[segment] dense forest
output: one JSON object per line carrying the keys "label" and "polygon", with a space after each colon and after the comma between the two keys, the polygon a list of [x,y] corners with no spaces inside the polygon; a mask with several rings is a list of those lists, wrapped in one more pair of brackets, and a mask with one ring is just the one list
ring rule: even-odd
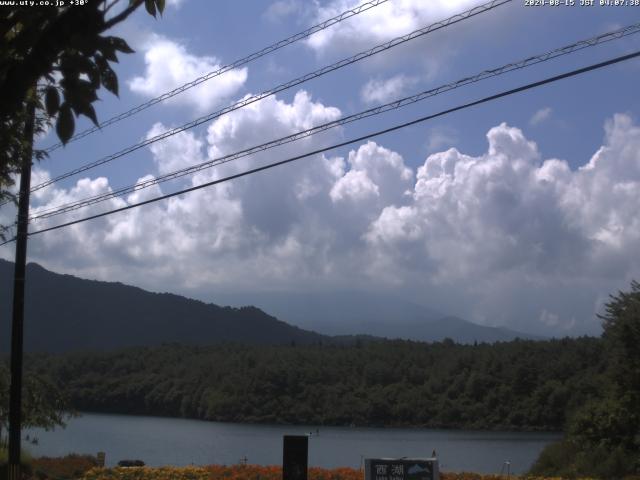
{"label": "dense forest", "polygon": [[[150,347],[134,347],[118,351],[31,355],[27,357],[25,419],[30,425],[59,425],[70,406],[81,411],[161,415],[224,421],[343,425],[355,425],[526,430],[563,430],[564,438],[545,447],[530,471],[532,475],[571,478],[620,478],[640,475],[640,311],[640,283],[632,280],[630,291],[611,295],[602,315],[603,337],[539,341],[523,340],[491,344],[459,345],[450,340],[433,343],[381,340],[369,337],[356,338],[347,343],[317,341],[312,345],[295,343],[276,346],[229,343],[206,346],[172,344]],[[0,360],[0,426],[6,427],[8,369]]]}
{"label": "dense forest", "polygon": [[52,380],[68,393],[73,407],[81,411],[145,414],[240,422],[296,423],[328,425],[380,425],[486,429],[562,430],[568,415],[583,405],[585,399],[597,393],[599,378],[606,368],[601,339],[585,338],[544,341],[517,341],[493,344],[459,345],[449,341],[428,344],[404,341],[381,341],[359,342],[354,345],[266,346],[230,344],[205,347],[174,345],[125,349],[117,352],[52,355],[33,355],[28,358],[29,367]]}

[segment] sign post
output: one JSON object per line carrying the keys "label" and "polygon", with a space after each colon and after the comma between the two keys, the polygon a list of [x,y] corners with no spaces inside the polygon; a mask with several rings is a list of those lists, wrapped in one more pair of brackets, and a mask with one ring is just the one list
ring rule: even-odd
{"label": "sign post", "polygon": [[283,438],[283,471],[282,469],[283,480],[307,480],[308,462],[308,436],[285,435]]}

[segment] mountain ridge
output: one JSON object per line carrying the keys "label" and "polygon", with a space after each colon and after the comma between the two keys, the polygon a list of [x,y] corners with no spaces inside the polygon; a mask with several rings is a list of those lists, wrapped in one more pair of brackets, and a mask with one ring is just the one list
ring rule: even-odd
{"label": "mountain ridge", "polygon": [[[449,338],[459,343],[509,341],[516,338],[533,339],[540,338],[499,327],[486,327],[412,303],[396,301],[392,298],[361,294],[357,299],[362,306],[344,305],[344,300],[352,297],[352,293],[323,297],[311,293],[297,299],[294,294],[283,295],[285,309],[280,311],[252,306],[227,307],[171,293],[156,293],[123,283],[84,279],[71,275],[52,272],[36,263],[28,263],[27,268],[25,319],[25,350],[37,352],[59,352],[83,350],[110,350],[123,347],[159,345],[165,343],[183,343],[189,345],[208,345],[227,342],[254,344],[309,344],[326,343],[347,344],[359,341],[374,341],[378,338],[394,338],[432,342]],[[8,352],[9,348],[13,263],[0,258],[0,351]],[[301,324],[291,317],[304,315],[301,309],[305,305],[325,322]]]}
{"label": "mountain ridge", "polygon": [[216,296],[216,302],[239,306],[250,302],[265,311],[290,324],[335,336],[368,334],[378,337],[428,342],[441,341],[448,337],[459,343],[509,341],[517,338],[529,340],[541,340],[545,337],[517,331],[504,327],[494,327],[477,324],[423,305],[388,294],[379,292],[373,293],[342,290],[338,292],[297,293],[293,292],[254,292],[242,294],[221,294]]}
{"label": "mountain ridge", "polygon": [[[58,352],[80,350],[108,350],[116,348],[177,342],[194,345],[206,345],[224,342],[256,344],[318,343],[330,339],[325,336],[289,325],[255,307],[222,307],[170,293],[156,293],[120,283],[81,279],[71,275],[54,273],[35,263],[28,263],[27,268],[27,281],[25,293],[25,349],[29,351]],[[8,345],[12,289],[11,283],[13,267],[11,262],[0,260],[0,276],[1,294],[0,316],[3,320],[1,330],[3,339],[0,350],[7,351]]]}

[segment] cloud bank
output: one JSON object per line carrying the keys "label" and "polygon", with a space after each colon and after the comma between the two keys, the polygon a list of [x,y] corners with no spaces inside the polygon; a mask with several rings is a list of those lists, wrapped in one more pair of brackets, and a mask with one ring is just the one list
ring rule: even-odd
{"label": "cloud bank", "polygon": [[[599,331],[594,314],[607,295],[640,276],[640,195],[640,128],[627,115],[616,115],[605,123],[605,139],[600,149],[578,169],[571,169],[566,161],[553,158],[543,159],[535,144],[519,129],[502,123],[488,131],[486,153],[472,157],[454,148],[429,155],[415,171],[399,153],[371,141],[355,147],[345,156],[321,156],[165,201],[31,238],[30,258],[54,269],[93,278],[113,279],[163,291],[175,291],[212,299],[216,292],[355,288],[397,290],[439,310],[453,312],[484,324],[503,324],[526,331],[560,334]],[[338,118],[340,110],[313,100],[306,91],[299,91],[290,103],[274,96],[211,122],[204,138],[187,131],[150,147],[157,170],[146,178]],[[276,160],[338,140],[341,133],[335,130],[322,139],[311,137],[254,159],[242,159],[217,170],[201,171],[187,182],[192,186],[263,162]],[[33,211],[110,190],[108,178],[80,179],[72,189],[50,187],[39,192]],[[165,184],[111,201],[109,207],[124,206],[175,188]],[[93,206],[83,216],[106,207]],[[157,123],[150,134],[166,127]],[[79,217],[75,211],[64,220]]]}
{"label": "cloud bank", "polygon": [[[375,7],[336,26],[317,33],[310,37],[307,43],[315,52],[322,53],[330,49],[348,51],[363,49],[408,33],[412,31],[470,8],[479,3],[474,0],[434,0],[427,2],[420,0],[395,0]],[[345,11],[357,7],[361,2],[354,0],[333,0],[324,5],[316,5],[316,19],[319,21],[336,16]]]}

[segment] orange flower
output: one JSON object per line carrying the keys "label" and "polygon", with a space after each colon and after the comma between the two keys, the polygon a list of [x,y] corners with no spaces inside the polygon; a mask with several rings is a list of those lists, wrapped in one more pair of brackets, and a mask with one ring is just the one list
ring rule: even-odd
{"label": "orange flower", "polygon": [[[95,468],[85,473],[81,480],[282,480],[282,468],[278,466],[238,465],[231,466],[215,465],[200,467],[137,467]],[[364,472],[360,470],[351,468],[344,468],[326,469],[312,466],[308,471],[308,480],[364,480]],[[445,472],[440,474],[441,480],[507,480],[507,476],[488,475],[466,472],[457,473]],[[558,478],[521,477],[510,475],[509,480],[563,480]]]}

